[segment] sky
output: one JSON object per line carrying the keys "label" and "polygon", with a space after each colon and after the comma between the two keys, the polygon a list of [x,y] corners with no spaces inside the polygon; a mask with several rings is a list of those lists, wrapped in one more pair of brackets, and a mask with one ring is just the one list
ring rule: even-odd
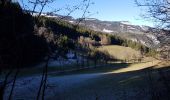
{"label": "sky", "polygon": [[[87,14],[87,16],[92,15],[89,17],[94,18],[96,18],[100,20],[107,21],[128,21],[132,24],[137,25],[141,25],[154,26],[152,22],[145,19],[141,17],[141,14],[144,14],[144,10],[136,5],[134,1],[135,0],[92,0],[90,1],[95,3],[89,6],[88,11],[92,12],[90,13],[92,14]],[[56,13],[63,15],[67,15],[68,13],[68,11],[64,10],[65,7],[66,9],[66,6],[70,6],[68,7],[72,8],[72,6],[80,4],[80,2],[83,0],[56,0],[56,1],[48,5],[44,10],[44,12],[47,12],[51,10],[52,9],[57,9],[64,8],[58,12]],[[76,11],[70,15],[74,17],[75,18],[80,18],[84,12],[79,10],[80,11]],[[31,8],[31,5],[28,6]],[[23,0],[26,1],[28,0]]]}

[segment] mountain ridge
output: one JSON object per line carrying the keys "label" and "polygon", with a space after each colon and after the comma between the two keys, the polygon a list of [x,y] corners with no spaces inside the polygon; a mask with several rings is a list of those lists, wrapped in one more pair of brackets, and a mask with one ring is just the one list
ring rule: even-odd
{"label": "mountain ridge", "polygon": [[[61,19],[68,22],[72,24],[77,24],[78,21],[80,21],[79,25],[83,26],[92,30],[101,32],[106,34],[110,34],[117,35],[124,38],[137,42],[138,42],[148,47],[158,49],[162,48],[162,46],[168,46],[163,44],[170,38],[167,34],[168,31],[163,30],[161,29],[157,29],[149,26],[141,25],[134,25],[132,24],[128,21],[104,21],[94,18],[81,18],[75,19],[71,16],[64,16],[56,14],[46,13],[47,14],[42,14],[42,16],[58,19]],[[161,39],[163,38],[169,38],[167,39]],[[35,15],[36,17],[36,14]]]}

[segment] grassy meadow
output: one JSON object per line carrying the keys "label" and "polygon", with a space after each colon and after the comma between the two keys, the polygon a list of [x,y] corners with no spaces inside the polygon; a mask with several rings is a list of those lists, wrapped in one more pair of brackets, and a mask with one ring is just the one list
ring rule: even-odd
{"label": "grassy meadow", "polygon": [[125,60],[128,59],[126,60],[136,59],[141,57],[141,53],[140,52],[133,49],[129,47],[120,46],[116,45],[110,45],[106,46],[101,46],[97,49],[104,52],[105,51],[106,51],[113,57],[121,60]]}

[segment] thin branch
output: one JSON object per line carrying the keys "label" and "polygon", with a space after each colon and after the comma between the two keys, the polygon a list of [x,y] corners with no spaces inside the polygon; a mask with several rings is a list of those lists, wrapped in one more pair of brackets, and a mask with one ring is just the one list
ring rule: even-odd
{"label": "thin branch", "polygon": [[[140,3],[138,0],[135,0],[136,5],[140,7],[145,7],[147,8],[148,18],[151,19],[158,24],[161,23],[160,25],[162,25],[162,27],[166,27],[167,25],[168,23],[169,25],[170,19],[170,2],[167,0],[143,0],[147,2]],[[145,14],[144,16],[146,17],[147,15]]]}
{"label": "thin branch", "polygon": [[8,79],[12,72],[12,70],[10,70],[5,76],[5,78],[2,86],[0,86],[0,99],[3,100],[4,93],[6,86],[9,82],[8,83]]}
{"label": "thin branch", "polygon": [[[88,0],[88,2],[86,6],[82,16],[81,19],[80,18],[75,26],[75,30],[77,28],[81,21],[83,21],[84,18],[85,20],[85,15],[90,5],[90,1],[92,0]],[[85,1],[87,0],[83,0]]]}
{"label": "thin branch", "polygon": [[34,13],[36,8],[38,4],[38,0],[37,0],[34,2],[33,2],[29,0],[29,2],[34,4],[34,5],[31,15],[33,15],[33,13]]}
{"label": "thin branch", "polygon": [[12,87],[10,93],[8,100],[11,100],[12,98],[12,96],[14,89],[17,77],[17,76],[19,73],[19,68],[17,68],[17,70],[14,76]]}
{"label": "thin branch", "polygon": [[46,87],[47,87],[46,82],[47,84],[47,79],[48,75],[47,77],[48,73],[48,66],[49,58],[51,57],[48,57],[45,67],[45,74],[44,83],[42,96],[42,100],[44,100]]}
{"label": "thin branch", "polygon": [[41,80],[39,88],[37,95],[36,100],[40,100],[39,99],[41,93],[41,91],[43,84],[45,71],[45,68],[44,67]]}

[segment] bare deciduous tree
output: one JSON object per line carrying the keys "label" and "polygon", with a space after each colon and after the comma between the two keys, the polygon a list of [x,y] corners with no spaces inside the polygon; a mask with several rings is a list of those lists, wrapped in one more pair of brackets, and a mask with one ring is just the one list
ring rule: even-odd
{"label": "bare deciduous tree", "polygon": [[[24,10],[28,10],[32,16],[35,12],[38,13],[37,18],[39,18],[43,12],[44,8],[50,4],[51,3],[55,1],[56,0],[28,0],[28,1],[25,5],[23,1],[24,0],[21,0],[22,5],[21,5]],[[42,78],[40,84],[40,85],[37,96],[37,100],[41,99],[40,98],[40,96],[42,96],[41,98],[44,99],[45,95],[45,91],[47,82],[48,68],[48,63],[51,56],[51,53],[50,53],[47,58],[46,63],[43,70]],[[88,13],[89,15],[89,13],[88,9],[90,5],[91,3],[92,5],[91,0],[82,0],[81,5],[79,5],[73,6],[73,9],[67,8],[69,12],[66,16],[67,17],[68,16],[75,11],[80,9],[81,8],[85,8],[81,10],[84,12],[83,13],[82,15],[82,19],[85,19],[85,15]],[[21,60],[19,61],[18,62],[19,66],[16,71],[13,77],[14,77],[13,81],[12,82],[12,86],[11,90],[9,94],[9,100],[12,99],[12,96],[14,89],[17,77],[19,73],[19,67],[23,66],[22,65],[22,60]],[[12,72],[10,72],[5,75],[5,79],[3,83],[3,87],[1,89],[0,87],[0,92],[2,95],[1,94],[0,98],[3,98],[3,93],[4,95],[5,88],[8,82],[7,83],[8,79],[8,78],[11,73]],[[3,5],[6,3],[6,0],[2,0],[0,0],[0,4]],[[28,3],[32,4],[31,8],[27,9],[24,7],[29,7],[27,3]],[[59,11],[55,9],[56,10],[50,11],[48,12],[54,13],[56,13],[52,11]],[[76,26],[78,26],[78,24],[83,20],[79,20]],[[14,33],[16,33],[15,30],[15,25],[14,28]],[[65,17],[63,17],[59,19],[64,19]],[[7,0],[8,1],[11,2],[11,0]],[[21,56],[22,58],[22,55]]]}
{"label": "bare deciduous tree", "polygon": [[147,18],[148,18],[155,22],[156,22],[157,25],[165,28],[170,28],[170,0],[135,0],[135,2],[137,5],[137,6],[145,8],[147,13],[143,16]]}

